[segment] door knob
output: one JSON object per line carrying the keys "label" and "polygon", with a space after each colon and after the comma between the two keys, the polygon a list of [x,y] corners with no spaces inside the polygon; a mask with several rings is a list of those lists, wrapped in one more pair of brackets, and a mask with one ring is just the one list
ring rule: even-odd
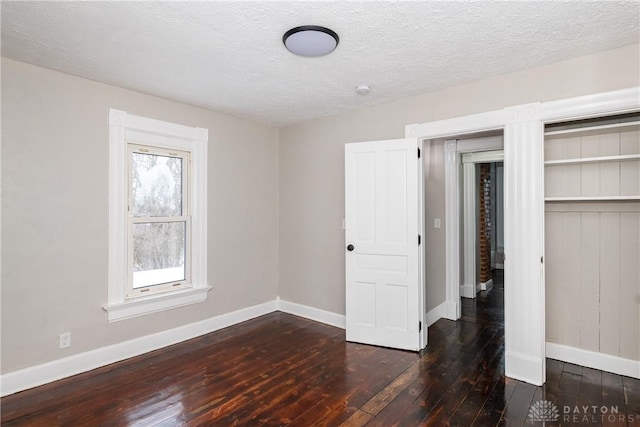
{"label": "door knob", "polygon": [[347,247],[348,252],[349,251],[353,251],[354,250],[354,246],[351,244],[350,243]]}

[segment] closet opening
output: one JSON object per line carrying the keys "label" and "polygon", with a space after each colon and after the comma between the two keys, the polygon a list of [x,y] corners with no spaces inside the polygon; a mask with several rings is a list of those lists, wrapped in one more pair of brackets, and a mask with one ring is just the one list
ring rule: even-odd
{"label": "closet opening", "polygon": [[545,222],[546,357],[637,378],[640,359],[640,306],[637,299],[640,294],[640,270],[637,263],[640,258],[640,112],[629,113],[546,125],[544,142]]}

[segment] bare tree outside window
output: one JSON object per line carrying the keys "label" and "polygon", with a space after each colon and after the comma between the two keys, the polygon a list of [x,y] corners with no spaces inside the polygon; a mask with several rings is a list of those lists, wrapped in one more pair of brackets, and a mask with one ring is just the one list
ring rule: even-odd
{"label": "bare tree outside window", "polygon": [[[185,261],[185,249],[187,238],[187,222],[182,218],[185,214],[183,207],[185,198],[183,192],[183,158],[136,152],[132,152],[131,165],[131,215],[138,219],[133,225],[132,233],[133,243],[133,289],[178,281],[186,280]],[[139,220],[143,218],[150,218],[148,222]]]}
{"label": "bare tree outside window", "polygon": [[139,153],[133,152],[132,157],[132,170],[133,174],[132,191],[132,214],[137,217],[144,216],[154,217],[163,216],[182,216],[182,158]]}

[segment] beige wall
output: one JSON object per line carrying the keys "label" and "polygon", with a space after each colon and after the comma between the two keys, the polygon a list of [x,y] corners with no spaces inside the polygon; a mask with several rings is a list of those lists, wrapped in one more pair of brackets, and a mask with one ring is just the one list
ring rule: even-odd
{"label": "beige wall", "polygon": [[[2,59],[2,372],[7,372],[179,326],[274,299],[278,294],[278,130],[233,117],[98,83],[10,60]],[[207,302],[110,324],[102,307],[107,301],[108,165],[108,111],[110,107],[152,118],[209,129],[209,178],[208,189],[209,211],[208,261],[209,281],[213,288]],[[58,350],[58,333],[72,331],[72,347]]]}
{"label": "beige wall", "polygon": [[[341,226],[344,209],[344,144],[350,142],[404,137],[405,124],[419,123],[497,109],[512,105],[569,97],[636,86],[640,85],[639,46],[634,45],[557,63],[542,67],[498,76],[386,104],[289,126],[280,130],[280,298],[339,313],[344,313],[344,235]],[[443,248],[428,246],[427,251],[437,251]],[[443,212],[443,206],[433,208]],[[376,82],[370,82],[374,91]]]}

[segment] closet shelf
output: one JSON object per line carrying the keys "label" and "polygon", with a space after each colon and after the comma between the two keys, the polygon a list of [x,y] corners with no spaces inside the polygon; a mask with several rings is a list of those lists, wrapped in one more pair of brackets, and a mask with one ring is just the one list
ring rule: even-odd
{"label": "closet shelf", "polygon": [[618,129],[636,126],[640,128],[640,121],[629,121],[631,122],[626,122],[611,124],[591,126],[579,128],[565,129],[564,130],[548,131],[543,134],[546,136],[575,134],[584,133],[592,131],[611,129]]}
{"label": "closet shelf", "polygon": [[546,197],[544,202],[570,202],[574,201],[579,202],[587,202],[610,201],[640,201],[640,195],[636,196],[585,196],[553,197]]}
{"label": "closet shelf", "polygon": [[598,157],[576,158],[568,159],[552,160],[548,160],[543,163],[546,165],[567,165],[578,164],[597,163],[606,162],[625,161],[629,161],[640,160],[640,154],[632,154],[628,155],[624,155],[606,156]]}

